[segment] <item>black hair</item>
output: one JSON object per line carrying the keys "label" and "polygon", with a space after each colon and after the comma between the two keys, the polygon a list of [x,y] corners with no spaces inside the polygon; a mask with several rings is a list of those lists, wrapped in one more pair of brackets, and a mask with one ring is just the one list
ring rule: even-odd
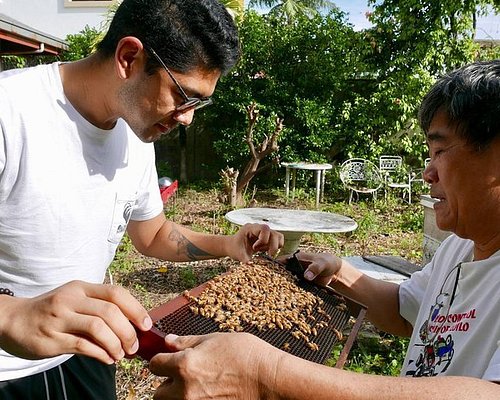
{"label": "black hair", "polygon": [[[143,44],[146,49],[151,48],[157,53],[168,67],[181,72],[186,72],[199,67],[208,70],[218,70],[224,75],[238,62],[240,51],[237,29],[231,16],[222,4],[216,0],[123,0],[116,11],[105,37],[97,46],[98,52],[105,57],[110,57],[114,55],[118,41],[127,36],[137,37]],[[146,70],[151,73],[159,67],[158,62],[149,54]]]}
{"label": "black hair", "polygon": [[478,151],[485,148],[495,140],[500,134],[500,60],[477,62],[464,66],[449,73],[438,80],[423,99],[419,112],[419,121],[424,133],[428,132],[431,122],[437,112],[444,112],[450,123],[456,126],[457,132],[472,146]]}

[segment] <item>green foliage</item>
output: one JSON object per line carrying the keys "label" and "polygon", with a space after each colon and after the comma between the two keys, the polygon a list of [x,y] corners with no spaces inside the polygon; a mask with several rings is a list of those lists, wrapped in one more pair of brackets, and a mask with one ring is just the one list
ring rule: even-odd
{"label": "green foliage", "polygon": [[198,283],[198,281],[195,273],[192,267],[191,266],[188,266],[180,268],[179,273],[180,277],[183,287],[187,288],[191,288],[195,287]]}
{"label": "green foliage", "polygon": [[298,17],[291,25],[279,16],[263,16],[250,11],[246,15],[240,27],[243,57],[231,75],[220,82],[213,107],[205,112],[207,123],[218,134],[214,145],[221,157],[231,166],[241,167],[248,158],[248,149],[244,140],[247,126],[245,107],[255,100],[260,111],[260,119],[254,132],[255,140],[260,141],[274,130],[274,115],[284,118],[285,127],[280,136],[280,155],[283,160],[300,160],[323,161],[331,158],[329,154],[331,148],[342,150],[342,143],[348,137],[335,123],[343,99],[350,96],[352,87],[345,84],[360,65],[355,47],[362,44],[362,36],[346,23],[341,12],[333,12],[327,16],[317,16],[313,18]]}
{"label": "green foliage", "polygon": [[[363,92],[354,93],[352,97],[344,101],[337,123],[344,137],[350,138],[344,141],[344,150],[345,158],[358,157],[373,159],[382,154],[396,154],[413,157],[420,160],[425,153],[424,138],[416,123],[417,105],[430,84],[431,80],[429,75],[422,70],[413,75],[385,76],[378,71],[372,73],[371,78],[366,80],[367,89]],[[375,70],[375,66],[369,68]]]}
{"label": "green foliage", "polygon": [[249,6],[260,6],[271,7],[270,13],[282,16],[286,18],[290,22],[296,19],[298,15],[309,17],[318,15],[320,10],[331,10],[336,9],[335,3],[328,0],[285,0],[281,1],[277,0],[249,0]]}
{"label": "green foliage", "polygon": [[500,5],[497,0],[446,0],[437,2],[433,0],[368,0],[369,4],[375,7],[370,17],[371,22],[375,24],[375,28],[368,32],[368,37],[378,59],[376,63],[385,62],[388,68],[387,74],[402,72],[408,75],[408,71],[412,72],[417,68],[423,69],[433,76],[440,74],[465,63],[473,61],[478,51],[478,45],[473,41],[475,36],[475,18],[479,15],[486,13],[488,4],[496,7],[499,11]]}
{"label": "green foliage", "polygon": [[64,61],[75,61],[86,57],[92,53],[95,49],[97,43],[100,39],[101,32],[97,29],[87,26],[77,34],[67,36],[66,39],[69,45],[69,49],[61,54],[61,59]]}
{"label": "green foliage", "polygon": [[248,11],[240,26],[243,57],[230,76],[222,79],[215,94],[215,105],[202,116],[205,127],[216,132],[215,150],[228,165],[241,169],[248,158],[248,149],[244,139],[247,126],[245,107],[255,100],[260,111],[260,119],[254,132],[255,140],[260,141],[274,130],[275,114],[283,118],[285,127],[279,138],[279,155],[281,160],[288,161],[338,162],[353,156],[374,158],[383,153],[407,155],[420,163],[425,154],[424,137],[416,125],[416,106],[432,81],[431,75],[423,69],[409,74],[388,78],[373,61],[373,49],[363,33],[355,32],[340,10],[310,18],[299,16],[291,23],[276,15],[262,15]]}
{"label": "green foliage", "polygon": [[26,59],[25,57],[15,56],[3,56],[1,57],[2,65],[3,69],[6,70],[18,68],[22,68],[26,66]]}
{"label": "green foliage", "polygon": [[367,203],[361,201],[360,206],[363,210],[361,218],[357,219],[358,227],[355,233],[357,237],[362,238],[369,238],[377,229],[378,221],[379,217],[375,210],[368,208]]}
{"label": "green foliage", "polygon": [[146,366],[144,361],[139,358],[127,359],[123,358],[117,362],[117,366],[120,370],[127,380],[139,376]]}
{"label": "green foliage", "polygon": [[158,161],[156,164],[157,172],[159,177],[171,177],[175,176],[171,166],[168,162],[164,161]]}
{"label": "green foliage", "polygon": [[114,259],[109,268],[112,274],[117,272],[122,273],[126,273],[132,271],[134,267],[133,246],[131,241],[127,234],[125,235],[119,245],[116,252]]}
{"label": "green foliage", "polygon": [[417,212],[414,208],[406,208],[400,215],[399,213],[400,218],[399,219],[400,223],[399,226],[402,231],[423,232],[424,215],[421,209]]}
{"label": "green foliage", "polygon": [[500,59],[500,46],[494,44],[496,43],[492,42],[488,44],[487,44],[482,47],[481,47],[476,56],[477,60],[487,60]]}
{"label": "green foliage", "polygon": [[0,56],[3,70],[7,70],[19,68],[25,68],[34,66],[39,65],[51,63],[57,61],[57,56],[52,55],[28,54],[20,56]]}
{"label": "green foliage", "polygon": [[[368,101],[373,103],[374,109],[381,111],[379,119],[367,110],[367,123],[376,121],[378,135],[385,129],[389,136],[389,145],[385,148],[395,154],[401,154],[414,161],[414,166],[419,166],[417,161],[425,158],[425,150],[421,144],[423,138],[416,124],[416,115],[418,104],[436,77],[463,64],[469,63],[477,59],[490,59],[498,56],[498,50],[482,48],[474,41],[475,33],[475,20],[477,16],[485,13],[487,4],[499,6],[497,0],[447,0],[437,2],[433,0],[368,0],[369,5],[374,5],[374,10],[369,18],[375,27],[366,31],[366,39],[371,48],[370,56],[365,59],[371,70],[376,71],[378,78],[379,89]],[[377,153],[376,148],[370,148],[371,152]]]}
{"label": "green foliage", "polygon": [[349,355],[349,359],[345,366],[345,369],[352,371],[378,375],[395,376],[399,375],[404,359],[409,340],[406,338],[401,338],[387,334],[359,335]]}
{"label": "green foliage", "polygon": [[[279,138],[279,158],[284,161],[340,162],[351,157],[363,157],[373,160],[382,154],[400,154],[411,167],[420,167],[426,155],[425,138],[417,123],[417,110],[422,98],[440,73],[476,59],[490,59],[500,56],[500,49],[492,45],[480,47],[474,40],[474,12],[479,6],[479,15],[492,0],[448,0],[444,2],[412,0],[372,1],[374,11],[370,18],[375,27],[363,32],[355,32],[340,10],[311,16],[297,15],[291,20],[279,13],[261,15],[249,10],[241,21],[240,28],[243,57],[230,76],[223,78],[215,95],[216,104],[201,117],[203,127],[214,132],[216,151],[225,164],[240,169],[248,160],[248,149],[244,139],[247,126],[245,107],[253,101],[257,103],[261,116],[254,133],[258,142],[274,131],[274,116],[283,117],[285,128]],[[254,1],[269,6],[285,3],[276,1]],[[265,179],[276,179],[270,173]]]}
{"label": "green foliage", "polygon": [[241,18],[244,12],[244,1],[242,0],[221,0],[221,3],[225,6],[228,11],[233,17],[233,18],[237,19]]}

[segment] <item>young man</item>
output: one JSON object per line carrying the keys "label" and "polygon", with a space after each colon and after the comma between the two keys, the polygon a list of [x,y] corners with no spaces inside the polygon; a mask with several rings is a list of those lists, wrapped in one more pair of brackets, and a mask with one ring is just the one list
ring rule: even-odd
{"label": "young man", "polygon": [[434,207],[438,227],[456,233],[444,241],[429,264],[400,286],[368,277],[340,258],[329,254],[299,254],[302,260],[311,262],[305,276],[325,285],[330,285],[340,292],[368,306],[367,317],[379,328],[389,333],[412,337],[400,378],[358,374],[307,362],[275,348],[249,334],[216,334],[194,337],[167,337],[167,345],[178,353],[157,355],[150,361],[151,372],[170,378],[157,390],[155,399],[189,398],[194,400],[208,397],[231,399],[382,399],[395,400],[431,398],[448,399],[498,399],[500,395],[500,330],[498,285],[500,275],[500,60],[488,62],[479,62],[459,69],[440,79],[425,97],[420,112],[421,125],[426,134],[431,160],[423,174],[430,187],[431,196],[439,200]]}
{"label": "young man", "polygon": [[145,309],[123,288],[101,284],[125,230],[136,248],[146,255],[172,261],[198,260],[226,256],[246,262],[256,250],[274,252],[283,244],[283,236],[264,225],[245,225],[232,237],[196,233],[165,219],[155,167],[153,142],[179,125],[190,125],[196,109],[209,104],[218,79],[235,64],[240,55],[236,27],[225,9],[217,0],[124,0],[118,9],[109,30],[94,55],[73,63],[48,65],[0,74],[0,399],[115,399],[114,362],[136,351],[138,345],[134,326],[145,331],[152,325]]}

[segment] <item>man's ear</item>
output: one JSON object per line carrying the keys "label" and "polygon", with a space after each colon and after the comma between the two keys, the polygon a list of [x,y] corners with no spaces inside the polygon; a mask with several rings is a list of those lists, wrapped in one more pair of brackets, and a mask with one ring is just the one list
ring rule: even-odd
{"label": "man's ear", "polygon": [[115,52],[115,66],[118,76],[122,79],[128,79],[134,73],[143,71],[145,60],[144,47],[142,43],[137,37],[128,36],[121,39],[118,43]]}

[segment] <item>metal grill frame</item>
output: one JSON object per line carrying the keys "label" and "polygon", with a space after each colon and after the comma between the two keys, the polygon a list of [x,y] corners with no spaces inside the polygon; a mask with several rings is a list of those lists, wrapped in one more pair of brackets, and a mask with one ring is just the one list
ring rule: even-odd
{"label": "metal grill frame", "polygon": [[[140,346],[137,355],[149,361],[156,353],[172,351],[165,346],[164,338],[167,333],[196,335],[220,331],[216,322],[208,318],[192,314],[189,307],[197,304],[183,295],[179,296],[149,311],[154,327],[148,332],[137,331]],[[355,322],[346,340],[335,366],[337,368],[343,368],[366,313],[366,306],[338,293],[330,287],[319,287],[306,281],[301,281],[297,284],[305,290],[312,292],[321,297],[325,303],[322,308],[325,309],[327,302],[333,299],[339,304],[344,303],[346,307],[345,316],[340,322],[342,326],[336,325],[332,327],[342,332],[347,325],[350,317],[355,317]],[[321,353],[317,353],[307,348],[305,342],[298,339],[289,339],[292,337],[291,332],[278,329],[260,331],[246,323],[243,327],[245,332],[251,333],[257,336],[278,348],[284,349],[275,342],[289,340],[293,343],[292,351],[285,350],[292,354],[305,359],[323,364],[329,356],[333,347],[338,340],[329,323],[329,329],[323,328],[326,332],[318,333],[318,342],[322,342],[320,347]],[[186,313],[190,313],[189,320],[196,325],[176,332],[174,329],[166,333],[161,329],[168,317],[177,317],[181,319],[177,324],[181,324],[187,322],[185,318]],[[198,297],[207,287],[210,281],[197,286],[188,292],[191,297]],[[294,340],[298,342],[293,344]]]}

